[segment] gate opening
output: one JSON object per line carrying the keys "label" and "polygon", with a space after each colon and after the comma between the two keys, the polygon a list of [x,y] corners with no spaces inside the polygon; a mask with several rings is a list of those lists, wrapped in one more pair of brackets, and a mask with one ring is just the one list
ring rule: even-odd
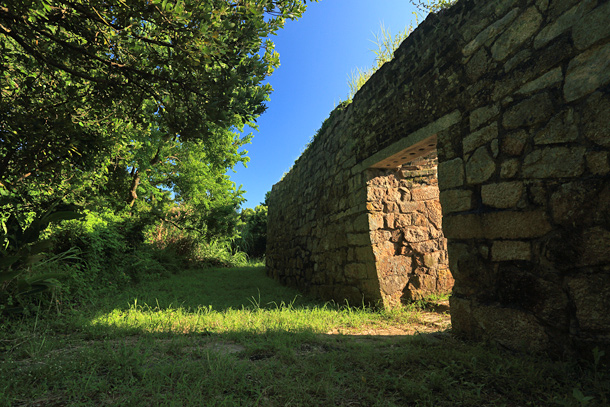
{"label": "gate opening", "polygon": [[439,198],[437,167],[438,163],[436,144],[436,134],[373,165],[366,171],[367,183],[367,207],[371,240],[384,306],[393,307],[432,295],[450,292],[454,282],[448,266],[447,243],[442,231],[442,210]]}

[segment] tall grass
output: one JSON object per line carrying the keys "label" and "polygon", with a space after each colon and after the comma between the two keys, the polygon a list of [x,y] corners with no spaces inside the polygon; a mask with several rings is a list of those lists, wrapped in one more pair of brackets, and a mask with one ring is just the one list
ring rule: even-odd
{"label": "tall grass", "polygon": [[381,23],[380,32],[374,35],[374,40],[370,40],[375,46],[370,50],[375,56],[374,62],[372,66],[364,69],[358,68],[354,69],[348,79],[348,83],[350,90],[348,97],[348,102],[352,100],[355,95],[370,78],[373,74],[387,62],[392,60],[395,52],[403,41],[412,33],[414,29],[425,16],[431,12],[437,12],[454,4],[458,0],[409,0],[419,11],[419,13],[413,12],[415,21],[412,22],[401,31],[394,35]]}
{"label": "tall grass", "polygon": [[374,65],[365,69],[357,68],[351,72],[351,76],[347,79],[350,90],[347,100],[352,100],[355,95],[377,70],[387,62],[392,61],[394,52],[399,46],[410,34],[414,28],[412,23],[394,36],[382,23],[380,33],[373,35],[376,37],[372,41],[375,47],[371,50],[375,56]]}

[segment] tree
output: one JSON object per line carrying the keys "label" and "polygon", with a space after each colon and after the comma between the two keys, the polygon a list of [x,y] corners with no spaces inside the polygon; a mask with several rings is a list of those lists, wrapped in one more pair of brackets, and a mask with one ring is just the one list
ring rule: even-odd
{"label": "tree", "polygon": [[244,160],[235,147],[245,143],[234,131],[254,122],[264,110],[271,86],[262,82],[280,63],[272,42],[265,39],[282,27],[286,19],[298,19],[305,9],[305,0],[8,0],[0,4],[0,187],[22,200],[34,205],[69,194],[88,194],[114,176],[128,183],[122,197],[132,206],[144,174],[152,174],[154,167],[172,162],[176,146],[204,145],[207,150],[206,161],[216,168]]}
{"label": "tree", "polygon": [[267,229],[268,208],[266,204],[257,205],[254,209],[248,208],[244,209],[240,214],[241,226],[239,231],[240,235],[235,243],[239,250],[243,251],[253,258],[262,258],[266,252]]}

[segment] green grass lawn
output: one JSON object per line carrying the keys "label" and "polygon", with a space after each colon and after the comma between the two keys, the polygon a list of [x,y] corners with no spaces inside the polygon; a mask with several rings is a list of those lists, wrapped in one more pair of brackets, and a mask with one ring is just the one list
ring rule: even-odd
{"label": "green grass lawn", "polygon": [[[490,345],[467,343],[453,338],[449,332],[433,332],[396,336],[355,335],[359,332],[425,324],[424,311],[412,307],[390,312],[313,301],[265,277],[264,268],[253,268],[188,271],[165,280],[144,282],[119,294],[102,297],[76,310],[65,311],[61,314],[51,311],[23,320],[3,323],[0,332],[0,406],[410,406],[610,406],[610,375],[606,367],[591,362],[555,361],[543,357],[511,353]],[[339,330],[347,335],[329,334]]]}

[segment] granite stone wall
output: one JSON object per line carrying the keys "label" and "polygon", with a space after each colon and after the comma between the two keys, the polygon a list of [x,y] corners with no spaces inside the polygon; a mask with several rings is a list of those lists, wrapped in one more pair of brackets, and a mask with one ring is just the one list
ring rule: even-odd
{"label": "granite stone wall", "polygon": [[442,218],[437,175],[437,157],[435,152],[425,157],[415,160],[396,169],[371,169],[366,171],[367,179],[367,210],[372,215],[370,219],[370,233],[383,302],[386,307],[393,307],[408,301],[421,299],[433,294],[450,292],[454,282],[448,267],[447,242],[442,233]]}
{"label": "granite stone wall", "polygon": [[[392,241],[397,222],[379,227],[380,211],[369,194],[376,181],[375,171],[385,170],[385,182],[401,182],[402,172],[415,158],[438,152],[438,182],[442,212],[442,232],[447,240],[449,268],[455,280],[451,299],[452,331],[467,338],[495,340],[508,347],[538,350],[589,352],[596,345],[610,354],[610,65],[610,1],[604,0],[462,0],[448,10],[429,16],[397,50],[393,61],[384,65],[356,95],[352,103],[334,110],[307,150],[281,182],[274,186],[269,201],[267,264],[270,275],[320,297],[355,303],[379,303],[390,307],[398,301],[398,289],[404,282],[403,293],[414,275],[433,275],[437,287],[443,273],[415,272],[422,264],[412,256],[405,275],[398,277],[396,266],[389,274],[384,264],[403,250]],[[409,215],[411,220],[422,211],[401,211],[404,199],[395,195],[396,216]],[[437,271],[444,270],[443,255],[439,254]],[[380,255],[380,245],[388,248],[386,256]]]}

